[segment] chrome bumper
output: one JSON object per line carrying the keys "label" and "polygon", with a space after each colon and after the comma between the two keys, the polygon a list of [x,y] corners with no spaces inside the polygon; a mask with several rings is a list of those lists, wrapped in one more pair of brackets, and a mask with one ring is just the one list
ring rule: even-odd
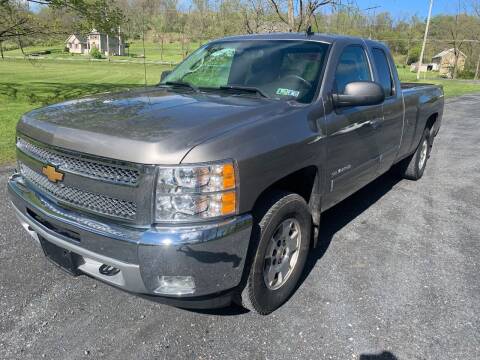
{"label": "chrome bumper", "polygon": [[[252,227],[252,219],[250,215],[243,215],[217,223],[203,225],[139,228],[100,221],[76,212],[60,208],[53,202],[28,187],[20,175],[16,174],[9,179],[8,187],[11,200],[21,224],[38,244],[40,237],[62,248],[81,256],[83,261],[78,267],[79,271],[118,287],[131,292],[175,298],[193,298],[218,294],[237,286],[241,280]],[[161,277],[193,277],[194,285],[191,291],[183,293],[161,293]],[[104,264],[112,266],[121,271],[111,276],[101,274],[98,269]],[[76,234],[74,239],[67,234]]]}

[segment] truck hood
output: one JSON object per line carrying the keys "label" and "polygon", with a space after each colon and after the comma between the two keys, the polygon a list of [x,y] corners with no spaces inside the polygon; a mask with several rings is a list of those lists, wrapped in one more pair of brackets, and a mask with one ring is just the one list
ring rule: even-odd
{"label": "truck hood", "polygon": [[284,102],[244,96],[225,96],[200,93],[179,93],[168,89],[156,87],[115,94],[105,94],[61,103],[34,110],[24,115],[17,126],[18,132],[44,143],[93,155],[144,164],[178,164],[193,147],[207,140],[245,124],[282,113],[288,105]]}

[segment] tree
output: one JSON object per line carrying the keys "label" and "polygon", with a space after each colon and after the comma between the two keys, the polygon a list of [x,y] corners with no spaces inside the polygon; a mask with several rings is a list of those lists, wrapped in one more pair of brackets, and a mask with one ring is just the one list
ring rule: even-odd
{"label": "tree", "polygon": [[280,20],[281,21],[289,26],[290,31],[296,31],[298,32],[302,30],[304,26],[307,27],[311,25],[316,12],[321,8],[327,5],[335,5],[341,2],[338,0],[288,0],[287,9],[287,19],[282,11],[283,5],[280,0],[268,0]]}
{"label": "tree", "polygon": [[454,54],[454,62],[450,72],[450,76],[455,79],[458,74],[458,61],[466,39],[469,39],[470,35],[468,26],[464,26],[468,21],[468,15],[458,13],[455,15],[441,15],[437,16],[432,19],[432,30],[431,34],[433,38],[445,40],[444,44],[453,48]]}
{"label": "tree", "polygon": [[[477,31],[480,21],[480,0],[472,0],[471,3],[472,12],[476,18],[477,27]],[[480,51],[479,51],[477,60],[476,62],[474,79],[478,81],[480,74]],[[477,42],[477,48],[479,48],[478,43],[480,40],[480,31],[475,32],[475,34]]]}
{"label": "tree", "polygon": [[405,55],[405,65],[409,65],[414,62],[418,61],[421,51],[420,44],[415,44],[415,39],[419,39],[424,32],[424,24],[414,15],[409,22],[400,22],[395,29],[395,33],[399,34],[401,37],[405,38],[405,45],[406,47],[405,52],[401,52]]}
{"label": "tree", "polygon": [[265,2],[262,0],[250,0],[243,6],[242,10],[243,22],[245,31],[250,34],[258,33],[261,28],[265,15],[266,11],[264,6]]}
{"label": "tree", "polygon": [[46,23],[39,21],[35,17],[29,10],[28,5],[23,2],[17,1],[0,0],[0,13],[2,14],[0,17],[0,54],[3,59],[3,43],[6,41],[12,41],[17,42],[23,53],[23,39],[34,36],[36,37],[47,34],[47,27]]}
{"label": "tree", "polygon": [[4,41],[22,36],[33,34],[36,30],[32,21],[31,15],[26,5],[19,2],[0,0],[0,12],[3,16],[0,16],[0,41]]}
{"label": "tree", "polygon": [[29,4],[38,4],[49,7],[53,9],[64,9],[75,13],[79,15],[86,26],[90,28],[94,27],[103,32],[110,33],[114,33],[119,25],[123,20],[123,14],[113,0],[27,0],[23,1],[19,0],[0,0],[0,32],[0,42],[15,38],[17,39],[35,34],[40,35],[48,33],[46,28],[46,24],[42,23],[29,9]]}

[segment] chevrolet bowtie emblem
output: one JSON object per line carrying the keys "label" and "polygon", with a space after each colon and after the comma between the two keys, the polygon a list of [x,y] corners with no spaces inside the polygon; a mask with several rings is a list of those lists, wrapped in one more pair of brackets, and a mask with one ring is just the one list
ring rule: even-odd
{"label": "chevrolet bowtie emblem", "polygon": [[47,165],[42,168],[42,172],[48,179],[50,181],[55,183],[63,180],[64,174],[58,171],[57,170],[54,166],[48,165]]}

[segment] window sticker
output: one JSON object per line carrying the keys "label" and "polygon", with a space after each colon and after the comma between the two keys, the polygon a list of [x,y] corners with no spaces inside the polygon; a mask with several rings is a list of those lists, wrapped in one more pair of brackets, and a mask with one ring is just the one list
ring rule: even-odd
{"label": "window sticker", "polygon": [[300,92],[296,90],[294,90],[283,88],[278,88],[276,92],[277,95],[284,96],[290,96],[295,97],[295,98],[299,96]]}

